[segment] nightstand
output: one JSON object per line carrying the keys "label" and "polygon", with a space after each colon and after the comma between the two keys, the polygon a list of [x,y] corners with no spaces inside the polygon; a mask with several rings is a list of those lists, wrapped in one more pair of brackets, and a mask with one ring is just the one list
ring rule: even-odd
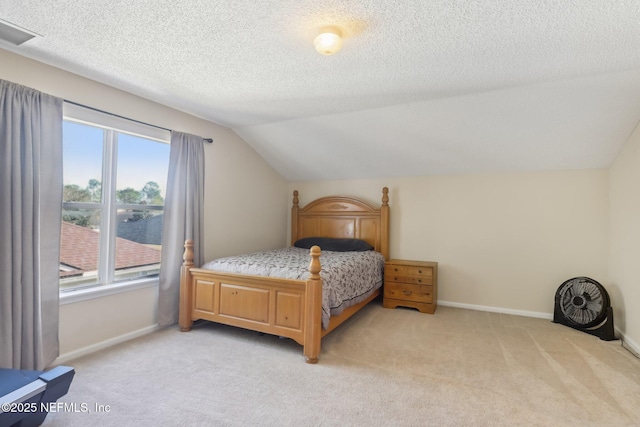
{"label": "nightstand", "polygon": [[390,260],[385,263],[384,280],[383,307],[388,308],[395,308],[399,306],[416,308],[423,313],[433,314],[437,306],[437,262],[398,260]]}

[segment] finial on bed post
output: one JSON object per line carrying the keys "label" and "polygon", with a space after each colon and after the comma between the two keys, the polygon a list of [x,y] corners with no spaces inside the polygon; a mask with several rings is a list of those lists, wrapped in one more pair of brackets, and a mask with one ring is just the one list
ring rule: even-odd
{"label": "finial on bed post", "polygon": [[321,251],[319,246],[314,245],[310,249],[311,262],[309,266],[310,278],[315,280],[320,279],[319,273],[321,269],[320,259]]}
{"label": "finial on bed post", "polygon": [[293,246],[295,242],[298,238],[297,236],[298,230],[298,212],[299,208],[298,203],[299,203],[298,196],[298,190],[293,190],[293,205],[291,211],[291,245]]}
{"label": "finial on bed post", "polygon": [[389,199],[388,192],[388,187],[383,187],[382,191],[383,195],[382,200],[382,206],[388,206]]}
{"label": "finial on bed post", "polygon": [[194,252],[193,250],[194,244],[193,240],[189,239],[185,241],[184,247],[185,249],[183,255],[183,265],[189,267],[193,266],[194,265],[193,260],[194,262]]}

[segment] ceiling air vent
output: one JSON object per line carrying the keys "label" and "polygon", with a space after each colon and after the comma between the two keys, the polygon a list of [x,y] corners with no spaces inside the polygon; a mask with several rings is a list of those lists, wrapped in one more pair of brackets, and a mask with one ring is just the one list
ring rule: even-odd
{"label": "ceiling air vent", "polygon": [[18,46],[38,36],[38,34],[29,31],[16,25],[6,21],[0,19],[0,40],[8,42],[14,45]]}

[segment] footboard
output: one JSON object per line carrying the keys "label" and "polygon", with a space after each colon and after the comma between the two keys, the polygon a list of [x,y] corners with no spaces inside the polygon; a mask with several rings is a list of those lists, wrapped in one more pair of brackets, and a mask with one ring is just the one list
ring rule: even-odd
{"label": "footboard", "polygon": [[180,294],[180,327],[182,331],[189,331],[194,320],[202,319],[290,338],[303,345],[305,358],[308,363],[317,363],[321,339],[322,282],[320,278],[320,247],[314,246],[310,251],[310,276],[308,280],[295,280],[227,273],[197,268],[193,267],[192,241],[186,241],[185,246],[184,262],[182,268]]}

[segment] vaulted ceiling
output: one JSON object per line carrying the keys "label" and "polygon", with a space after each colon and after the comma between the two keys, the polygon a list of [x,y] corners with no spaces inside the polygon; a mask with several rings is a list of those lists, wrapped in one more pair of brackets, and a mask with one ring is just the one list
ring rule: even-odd
{"label": "vaulted ceiling", "polygon": [[[41,35],[17,47],[1,41],[0,47],[125,90],[233,129],[288,180],[343,179],[422,175],[598,168],[608,167],[640,119],[640,1],[595,0],[537,0],[515,1],[493,0],[329,0],[322,2],[306,0],[200,0],[82,1],[0,0],[0,18]],[[343,49],[333,56],[319,55],[311,43],[319,27],[333,24],[345,34]]]}

